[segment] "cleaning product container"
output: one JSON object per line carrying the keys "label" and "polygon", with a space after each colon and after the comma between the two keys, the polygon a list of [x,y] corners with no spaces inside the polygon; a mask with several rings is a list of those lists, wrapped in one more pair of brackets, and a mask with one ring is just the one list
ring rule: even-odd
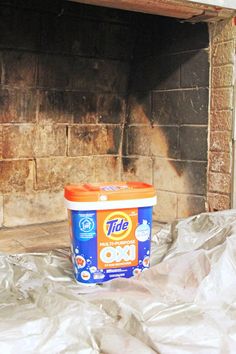
{"label": "cleaning product container", "polygon": [[153,186],[139,182],[130,182],[126,183],[70,185],[65,187],[65,201],[68,211],[71,241],[72,257],[75,277],[78,282],[86,284],[97,283],[102,283],[118,277],[123,277],[128,278],[134,275],[137,275],[148,268],[150,263],[150,248],[152,224],[152,208],[156,203],[156,193]]}

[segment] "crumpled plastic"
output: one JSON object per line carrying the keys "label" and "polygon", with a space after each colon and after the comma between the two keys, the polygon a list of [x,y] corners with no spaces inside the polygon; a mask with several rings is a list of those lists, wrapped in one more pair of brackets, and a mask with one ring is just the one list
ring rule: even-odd
{"label": "crumpled plastic", "polygon": [[140,275],[129,279],[115,279],[101,286],[86,287],[75,282],[72,272],[72,266],[68,251],[59,250],[47,254],[43,253],[12,255],[1,254],[0,259],[0,353],[75,353],[90,354],[94,353],[120,354],[139,353],[184,354],[188,353],[205,354],[236,354],[236,209],[222,212],[201,214],[172,224],[163,226],[153,238],[152,247],[151,268]]}

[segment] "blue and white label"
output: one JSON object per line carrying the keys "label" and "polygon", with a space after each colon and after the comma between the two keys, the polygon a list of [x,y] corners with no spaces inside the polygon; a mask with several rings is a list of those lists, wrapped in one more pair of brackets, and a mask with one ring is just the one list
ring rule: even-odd
{"label": "blue and white label", "polygon": [[149,224],[148,226],[147,220],[143,220],[142,224],[137,227],[135,231],[135,236],[138,241],[143,242],[147,241],[149,238],[151,234],[151,230]]}
{"label": "blue and white label", "polygon": [[86,233],[90,232],[94,230],[94,222],[91,218],[87,217],[83,217],[85,218],[81,218],[79,222],[79,227],[81,231]]}
{"label": "blue and white label", "polygon": [[[110,267],[106,269],[99,267],[98,252],[98,232],[97,223],[99,211],[71,211],[72,241],[72,258],[76,280],[82,283],[102,283],[109,280],[120,277],[128,278],[132,276],[138,276],[150,266],[150,248],[152,220],[152,207],[137,208],[138,219],[135,225],[134,223],[135,232],[133,236],[138,242],[138,249],[135,249],[133,242],[136,240],[131,240],[131,244],[122,246],[116,246],[117,238],[123,240],[123,234],[128,232],[128,225],[130,221],[123,216],[125,208],[111,213],[119,213],[119,217],[112,214],[112,218],[107,218],[106,230],[102,230],[107,237],[108,246],[103,249],[108,253],[102,253],[101,257],[104,257],[107,264],[117,261],[135,259],[135,252],[137,252],[138,258],[138,264],[130,266],[115,268]],[[116,231],[117,235],[113,233]]]}

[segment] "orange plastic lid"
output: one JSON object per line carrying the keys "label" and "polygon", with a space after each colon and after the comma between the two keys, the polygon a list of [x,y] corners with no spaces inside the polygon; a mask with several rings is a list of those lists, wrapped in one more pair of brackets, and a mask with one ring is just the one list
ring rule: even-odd
{"label": "orange plastic lid", "polygon": [[75,185],[71,185],[65,186],[64,190],[64,194],[65,198],[69,201],[80,202],[88,202],[121,200],[140,199],[147,198],[151,198],[156,196],[155,190],[153,186],[145,183],[139,182],[119,182],[117,183],[105,183],[93,184]]}

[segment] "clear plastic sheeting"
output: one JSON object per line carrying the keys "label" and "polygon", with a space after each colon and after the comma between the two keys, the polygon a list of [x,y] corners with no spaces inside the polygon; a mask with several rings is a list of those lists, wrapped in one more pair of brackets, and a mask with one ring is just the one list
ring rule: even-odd
{"label": "clear plastic sheeting", "polygon": [[175,224],[165,226],[153,237],[152,254],[152,267],[136,278],[124,279],[116,279],[101,286],[84,287],[74,281],[69,254],[62,250],[47,254],[0,255],[0,353],[105,353],[109,354],[132,353],[148,354],[152,353],[175,354],[193,353],[200,354],[236,354],[236,210],[222,212],[203,214],[186,219]]}

